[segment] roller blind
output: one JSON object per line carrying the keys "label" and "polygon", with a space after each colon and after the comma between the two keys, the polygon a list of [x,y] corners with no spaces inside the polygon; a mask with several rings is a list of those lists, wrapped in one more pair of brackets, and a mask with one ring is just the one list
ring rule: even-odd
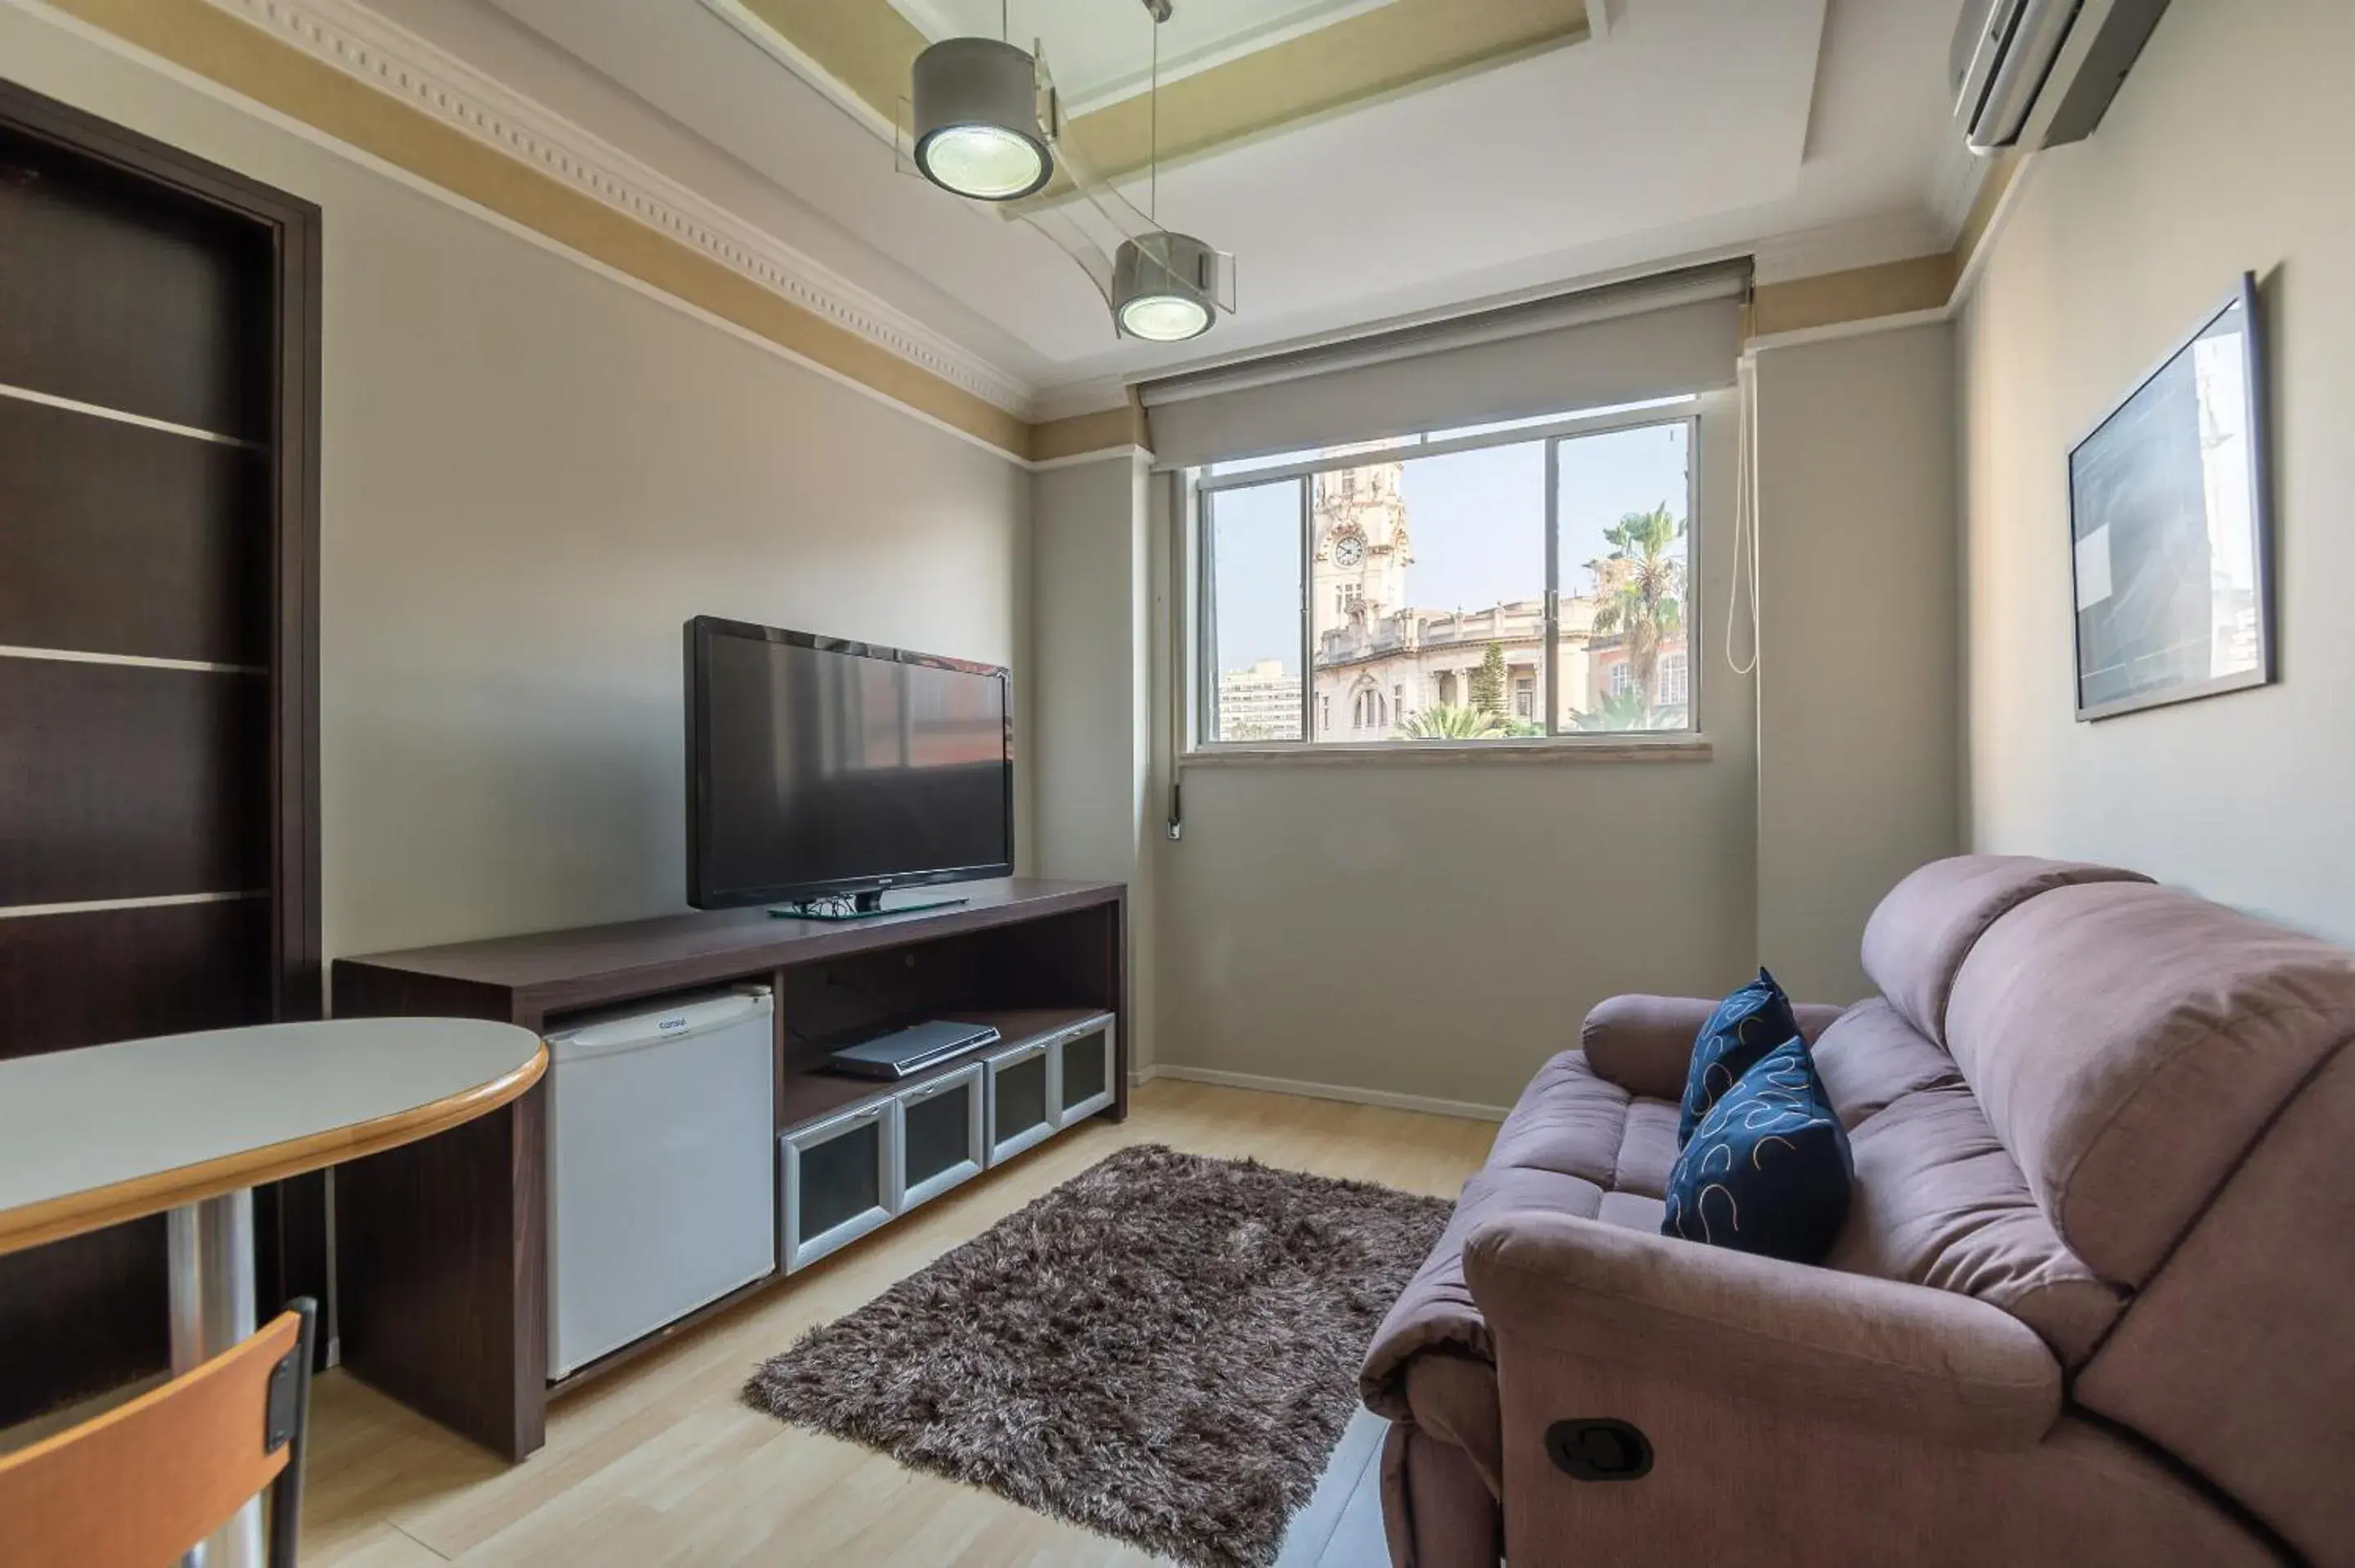
{"label": "roller blind", "polygon": [[1687,270],[1454,320],[1146,383],[1140,387],[1158,467],[1173,468],[1433,429],[1630,402],[1732,386],[1740,350],[1739,308],[1750,284],[1747,260]]}

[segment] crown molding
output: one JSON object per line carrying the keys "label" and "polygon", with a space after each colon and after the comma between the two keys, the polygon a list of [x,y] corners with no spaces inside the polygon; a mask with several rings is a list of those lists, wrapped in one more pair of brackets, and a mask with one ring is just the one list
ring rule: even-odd
{"label": "crown molding", "polygon": [[938,334],[795,249],[438,47],[350,0],[208,0],[210,5],[727,266],[794,304],[1018,418],[1031,418],[1036,389]]}

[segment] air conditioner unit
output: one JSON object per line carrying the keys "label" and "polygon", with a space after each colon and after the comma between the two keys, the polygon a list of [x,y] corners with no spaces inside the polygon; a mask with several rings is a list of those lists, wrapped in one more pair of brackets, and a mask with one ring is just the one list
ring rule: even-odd
{"label": "air conditioner unit", "polygon": [[1966,0],[1950,51],[1950,79],[1956,119],[1971,152],[1986,156],[2014,146],[2032,149],[2083,140],[2096,127],[2167,6],[2168,0]]}

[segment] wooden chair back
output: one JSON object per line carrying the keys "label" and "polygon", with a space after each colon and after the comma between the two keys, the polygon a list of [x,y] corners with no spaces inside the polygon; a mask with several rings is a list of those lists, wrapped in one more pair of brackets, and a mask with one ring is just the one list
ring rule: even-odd
{"label": "wooden chair back", "polygon": [[314,1305],[304,1298],[239,1345],[135,1399],[0,1459],[0,1568],[168,1568],[273,1482],[270,1557],[274,1568],[293,1568],[299,1526],[301,1465],[306,1430]]}

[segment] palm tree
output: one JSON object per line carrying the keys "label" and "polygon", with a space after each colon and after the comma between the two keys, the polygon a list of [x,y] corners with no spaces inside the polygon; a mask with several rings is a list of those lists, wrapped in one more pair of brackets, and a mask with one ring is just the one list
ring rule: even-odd
{"label": "palm tree", "polygon": [[1673,515],[1665,501],[1652,511],[1627,514],[1604,535],[1614,547],[1607,562],[1589,563],[1602,592],[1592,627],[1596,634],[1623,633],[1628,652],[1633,691],[1647,704],[1657,693],[1656,679],[1661,642],[1680,631],[1686,566],[1681,549],[1669,553],[1686,533],[1685,521]]}
{"label": "palm tree", "polygon": [[1413,740],[1482,739],[1496,737],[1508,733],[1502,720],[1487,710],[1472,705],[1435,705],[1415,713],[1397,727],[1398,738]]}

